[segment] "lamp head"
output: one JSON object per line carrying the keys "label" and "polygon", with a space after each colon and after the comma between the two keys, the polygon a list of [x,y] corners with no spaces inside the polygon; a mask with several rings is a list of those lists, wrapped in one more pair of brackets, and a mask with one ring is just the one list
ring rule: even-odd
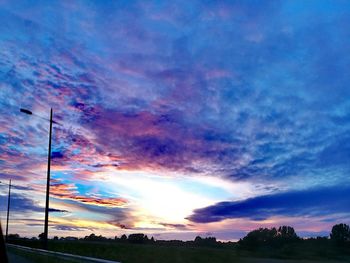
{"label": "lamp head", "polygon": [[31,111],[26,109],[20,108],[20,112],[30,115],[32,115],[32,112]]}

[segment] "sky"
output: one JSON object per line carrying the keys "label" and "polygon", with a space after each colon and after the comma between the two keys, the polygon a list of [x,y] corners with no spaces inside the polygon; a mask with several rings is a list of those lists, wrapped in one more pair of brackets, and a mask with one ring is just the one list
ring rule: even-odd
{"label": "sky", "polygon": [[[49,236],[84,236],[93,233],[111,237],[134,233],[144,233],[157,239],[175,239],[190,240],[197,236],[214,236],[221,240],[237,240],[255,228],[291,225],[301,237],[328,235],[333,224],[350,222],[350,28],[350,2],[340,0],[204,1],[12,1],[0,0],[0,182],[0,214],[3,227],[6,219],[8,179],[13,180],[9,232],[31,237],[43,233],[50,107],[53,108],[53,124]],[[32,115],[21,114],[20,107],[33,111]]]}

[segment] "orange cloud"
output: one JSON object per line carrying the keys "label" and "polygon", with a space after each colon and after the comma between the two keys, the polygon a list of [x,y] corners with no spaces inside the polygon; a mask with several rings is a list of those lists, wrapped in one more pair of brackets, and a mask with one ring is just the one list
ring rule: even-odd
{"label": "orange cloud", "polygon": [[57,198],[69,200],[73,200],[79,202],[88,204],[93,205],[109,207],[120,207],[126,204],[127,202],[125,199],[121,198],[102,198],[83,196],[78,194],[77,187],[73,184],[68,184],[62,183],[58,180],[53,179],[52,182],[50,189],[50,194]]}

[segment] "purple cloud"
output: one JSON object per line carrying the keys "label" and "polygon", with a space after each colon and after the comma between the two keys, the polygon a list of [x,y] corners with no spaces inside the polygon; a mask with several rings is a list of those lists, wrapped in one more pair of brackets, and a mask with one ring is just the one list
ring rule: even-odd
{"label": "purple cloud", "polygon": [[275,216],[286,216],[291,217],[304,216],[317,217],[323,215],[342,213],[349,214],[350,210],[348,205],[350,201],[350,187],[345,185],[338,185],[332,187],[307,189],[305,190],[297,190],[285,192],[279,192],[274,194],[259,196],[240,201],[233,201],[221,202],[211,206],[195,210],[193,214],[187,218],[191,221],[201,223],[216,222],[232,218],[249,218],[255,220],[263,220]]}

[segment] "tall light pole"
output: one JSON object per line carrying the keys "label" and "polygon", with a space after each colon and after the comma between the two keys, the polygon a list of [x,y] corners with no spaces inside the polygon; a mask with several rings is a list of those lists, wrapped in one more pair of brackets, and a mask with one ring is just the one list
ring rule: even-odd
{"label": "tall light pole", "polygon": [[11,178],[9,181],[8,197],[7,215],[6,226],[6,230],[5,239],[7,242],[8,238],[8,231],[9,215],[10,207],[10,203],[11,197],[10,199],[11,193]]}
{"label": "tall light pole", "polygon": [[[45,215],[44,236],[44,249],[48,250],[48,227],[49,207],[49,202],[50,182],[50,176],[51,156],[51,150],[52,132],[53,116],[53,111],[51,107],[50,114],[50,121],[49,138],[48,157],[47,179],[46,192],[46,196]],[[20,108],[22,109],[19,110],[23,113],[31,115],[34,114],[29,110]]]}
{"label": "tall light pole", "polygon": [[[8,239],[8,233],[9,217],[10,209],[11,193],[11,178],[9,181],[8,187],[9,186],[8,192],[7,207],[7,213],[6,226],[6,230],[5,241],[9,240]],[[0,180],[0,182],[1,184],[2,182]],[[6,183],[2,183],[4,184],[6,185]]]}
{"label": "tall light pole", "polygon": [[53,111],[51,107],[50,114],[50,121],[49,138],[48,157],[47,179],[46,193],[46,197],[45,216],[44,237],[44,249],[48,249],[48,225],[49,207],[49,202],[50,182],[50,175],[51,157],[51,153],[52,125],[53,121],[52,123]]}

